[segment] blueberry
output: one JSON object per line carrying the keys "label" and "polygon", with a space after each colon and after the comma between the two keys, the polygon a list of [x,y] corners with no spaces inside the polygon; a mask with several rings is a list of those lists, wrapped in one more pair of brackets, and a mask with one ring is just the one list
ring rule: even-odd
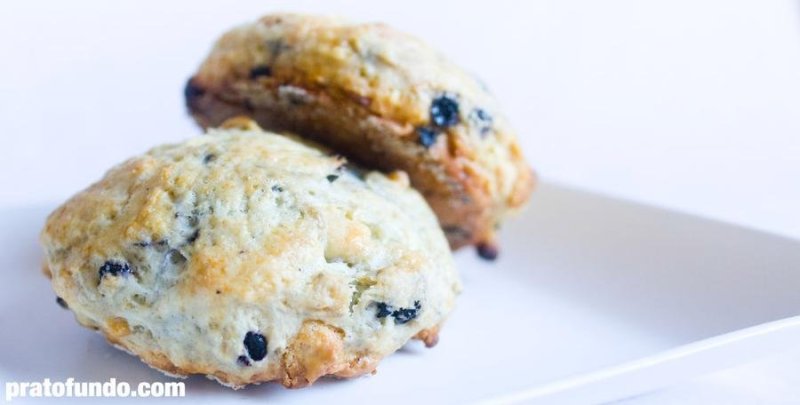
{"label": "blueberry", "polygon": [[435,125],[441,127],[449,127],[458,124],[459,120],[459,106],[457,101],[450,95],[444,94],[433,99],[430,109],[430,121]]}
{"label": "blueberry", "polygon": [[376,317],[379,318],[384,318],[392,314],[392,307],[385,303],[381,302],[382,303],[377,303],[377,307],[378,311],[377,310]]}
{"label": "blueberry", "polygon": [[245,337],[243,341],[245,347],[250,358],[255,361],[259,361],[265,358],[267,354],[267,341],[265,337],[261,334],[256,332],[247,332]]}
{"label": "blueberry", "polygon": [[184,95],[186,103],[189,105],[196,99],[204,95],[206,91],[195,83],[194,78],[190,78],[187,82],[184,88]]}
{"label": "blueberry", "polygon": [[420,302],[415,300],[413,308],[401,308],[393,312],[392,315],[395,319],[395,324],[404,324],[416,318],[421,307]]}
{"label": "blueberry", "polygon": [[484,110],[480,108],[475,108],[470,114],[470,119],[473,123],[478,129],[481,135],[484,136],[491,130],[493,122],[493,117],[489,113]]}
{"label": "blueberry", "polygon": [[257,66],[251,69],[250,72],[250,78],[253,79],[264,76],[269,76],[272,74],[271,69],[270,67],[266,65],[261,65],[263,66]]}
{"label": "blueberry", "polygon": [[382,302],[376,304],[377,309],[376,316],[378,318],[384,318],[388,316],[393,316],[395,324],[404,324],[416,318],[421,307],[420,302],[415,300],[413,308],[398,308],[396,311],[392,306]]}
{"label": "blueberry", "polygon": [[203,163],[206,164],[207,164],[215,160],[216,159],[216,155],[212,153],[208,153],[210,154],[206,154],[203,158]]}
{"label": "blueberry", "polygon": [[326,179],[331,183],[332,183],[338,179],[339,177],[339,175],[332,174],[327,176],[326,175]]}
{"label": "blueberry", "polygon": [[430,148],[433,144],[434,145],[439,134],[436,130],[426,127],[421,127],[417,131],[419,138],[419,143],[426,148]]}
{"label": "blueberry", "polygon": [[236,362],[243,366],[249,366],[252,364],[251,363],[247,356],[243,355],[239,355]]}
{"label": "blueberry", "polygon": [[275,192],[280,192],[284,191],[283,187],[280,187],[282,186],[276,184],[271,187],[271,190]]}
{"label": "blueberry", "polygon": [[186,240],[187,243],[190,244],[194,243],[199,237],[200,232],[199,229],[196,229]]}
{"label": "blueberry", "polygon": [[68,305],[64,299],[60,297],[56,297],[56,303],[60,306],[65,309],[68,309]]}
{"label": "blueberry", "polygon": [[482,243],[477,246],[477,252],[480,257],[485,260],[490,261],[495,261],[499,254],[498,249],[495,245],[484,243]]}
{"label": "blueberry", "polygon": [[129,264],[125,262],[120,262],[111,260],[106,262],[99,268],[99,274],[101,279],[107,275],[114,276],[118,276],[120,275],[125,276],[132,273],[131,268]]}

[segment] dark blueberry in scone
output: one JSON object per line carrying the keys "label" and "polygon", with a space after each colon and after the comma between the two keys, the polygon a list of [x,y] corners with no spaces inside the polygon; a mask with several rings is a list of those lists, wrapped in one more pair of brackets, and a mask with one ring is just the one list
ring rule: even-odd
{"label": "dark blueberry in scone", "polygon": [[433,99],[430,109],[430,119],[433,124],[440,127],[448,127],[453,126],[459,123],[459,105],[457,100],[452,95],[444,94]]}
{"label": "dark blueberry in scone", "polygon": [[248,354],[249,358],[255,361],[259,361],[265,358],[267,354],[267,341],[265,337],[261,334],[256,332],[247,332],[243,342]]}
{"label": "dark blueberry in scone", "polygon": [[421,308],[420,302],[415,300],[413,308],[401,308],[393,312],[393,316],[395,319],[395,323],[400,324],[404,324],[416,318]]}
{"label": "dark blueberry in scone", "polygon": [[270,67],[266,65],[261,65],[263,66],[257,66],[251,69],[250,72],[250,78],[253,79],[264,76],[268,76],[272,75]]}
{"label": "dark blueberry in scone", "polygon": [[109,260],[104,263],[99,269],[99,275],[101,279],[106,276],[125,276],[131,274],[132,271],[130,266],[127,262],[123,262],[114,260]]}
{"label": "dark blueberry in scone", "polygon": [[419,138],[419,143],[426,148],[430,148],[431,146],[435,144],[437,137],[440,134],[435,130],[428,127],[423,127],[416,130]]}
{"label": "dark blueberry in scone", "polygon": [[393,310],[393,308],[387,304],[382,302],[376,304],[377,310],[376,317],[379,318],[384,318],[392,314]]}
{"label": "dark blueberry in scone", "polygon": [[186,83],[184,89],[184,97],[188,105],[189,102],[198,98],[205,94],[205,90],[195,84],[195,80],[189,79]]}
{"label": "dark blueberry in scone", "polygon": [[376,303],[376,317],[380,319],[389,316],[393,316],[395,324],[404,324],[416,318],[421,308],[421,305],[419,301],[414,301],[414,307],[405,308],[401,307],[395,310],[394,307],[383,302]]}
{"label": "dark blueberry in scone", "polygon": [[60,297],[56,297],[56,301],[59,306],[65,309],[68,309],[68,305],[64,299]]}
{"label": "dark blueberry in scone", "polygon": [[493,121],[492,117],[488,112],[483,109],[479,108],[475,108],[470,114],[470,119],[477,128],[481,136],[484,137],[491,131]]}
{"label": "dark blueberry in scone", "polygon": [[498,255],[498,250],[496,246],[491,244],[481,244],[477,246],[477,252],[480,257],[486,260],[491,261],[495,260]]}
{"label": "dark blueberry in scone", "polygon": [[196,229],[188,236],[186,240],[187,244],[191,244],[193,243],[199,238],[200,234],[200,230],[198,229]]}
{"label": "dark blueberry in scone", "polygon": [[239,355],[237,359],[237,363],[243,366],[250,366],[251,364],[250,360],[247,356],[243,355]]}

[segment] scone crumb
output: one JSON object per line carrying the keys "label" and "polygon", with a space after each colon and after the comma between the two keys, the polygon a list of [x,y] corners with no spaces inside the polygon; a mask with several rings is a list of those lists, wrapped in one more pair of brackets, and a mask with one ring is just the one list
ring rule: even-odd
{"label": "scone crumb", "polygon": [[108,320],[107,322],[108,332],[112,338],[121,338],[126,336],[130,334],[130,328],[128,323],[126,319],[120,317],[116,317]]}
{"label": "scone crumb", "polygon": [[408,175],[405,171],[399,170],[395,170],[388,173],[387,177],[393,181],[405,187],[410,187],[410,181]]}
{"label": "scone crumb", "polygon": [[219,128],[230,129],[237,129],[245,131],[260,131],[261,129],[255,121],[248,117],[244,116],[238,116],[227,119],[219,125]]}
{"label": "scone crumb", "polygon": [[308,385],[325,375],[335,373],[348,365],[342,361],[343,351],[343,331],[318,321],[306,321],[285,352],[282,361],[282,365],[285,373],[282,379],[283,385],[289,388],[300,388]]}
{"label": "scone crumb", "polygon": [[438,342],[439,338],[439,326],[432,328],[423,330],[413,337],[423,342],[427,348],[431,348],[435,346]]}
{"label": "scone crumb", "polygon": [[52,279],[52,274],[50,270],[50,267],[45,263],[43,263],[41,268],[42,272],[47,279],[50,280]]}

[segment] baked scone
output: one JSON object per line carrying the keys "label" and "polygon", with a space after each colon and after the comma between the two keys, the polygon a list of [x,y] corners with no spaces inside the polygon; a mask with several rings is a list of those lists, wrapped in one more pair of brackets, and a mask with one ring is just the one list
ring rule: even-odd
{"label": "baked scone", "polygon": [[349,377],[372,372],[380,360],[415,337],[431,347],[436,343],[438,330],[453,305],[460,287],[448,245],[432,211],[402,173],[361,172],[325,151],[283,136],[252,129],[219,129],[181,144],[159,147],[114,167],[99,181],[52,212],[41,235],[46,257],[46,271],[57,295],[83,325],[98,330],[113,344],[140,357],[146,363],[170,375],[204,374],[234,388],[254,383],[276,380],[288,387],[303,387],[324,376]]}
{"label": "baked scone", "polygon": [[195,120],[204,127],[212,127],[233,116],[247,115],[255,118],[262,127],[275,130],[288,130],[322,143],[369,168],[389,171],[398,169],[407,172],[413,186],[423,194],[435,212],[453,248],[474,244],[485,258],[496,256],[495,231],[503,219],[526,202],[534,184],[534,176],[524,158],[514,134],[493,96],[474,78],[418,39],[380,24],[354,25],[337,18],[287,14],[265,16],[254,23],[235,28],[220,39],[185,88],[186,103]]}

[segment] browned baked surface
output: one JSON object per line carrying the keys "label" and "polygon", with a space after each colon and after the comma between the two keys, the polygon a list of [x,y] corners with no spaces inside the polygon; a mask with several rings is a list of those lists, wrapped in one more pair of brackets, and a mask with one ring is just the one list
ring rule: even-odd
{"label": "browned baked surface", "polygon": [[45,259],[44,274],[49,278],[59,303],[73,312],[78,321],[154,367],[172,375],[205,374],[233,387],[276,380],[289,387],[303,387],[324,376],[349,377],[372,372],[381,360],[415,338],[433,346],[440,326],[454,306],[460,286],[446,239],[439,228],[434,213],[402,173],[389,176],[357,169],[329,151],[290,137],[261,131],[252,121],[238,120],[179,144],[161,146],[113,167],[103,178],[64,203],[49,216],[41,235]]}
{"label": "browned baked surface", "polygon": [[[171,376],[182,377],[199,374],[211,377],[224,385],[237,389],[253,384],[271,381],[276,381],[288,388],[303,388],[324,377],[351,378],[375,372],[380,360],[367,354],[355,355],[346,352],[344,348],[343,333],[328,325],[317,321],[311,321],[304,324],[283,353],[279,362],[265,370],[255,374],[243,375],[221,371],[203,364],[196,364],[189,366],[177,366],[162,352],[127,346],[123,338],[130,333],[126,326],[120,330],[105,329],[101,331],[110,343],[127,352],[138,355],[144,363]],[[427,347],[432,347],[428,342],[438,340],[438,327],[422,331],[414,338],[425,341]]]}
{"label": "browned baked surface", "polygon": [[225,119],[239,115],[253,116],[263,127],[275,130],[288,130],[321,142],[361,164],[384,171],[403,170],[435,211],[452,247],[476,244],[484,257],[496,255],[495,230],[508,214],[518,209],[527,201],[534,184],[534,176],[524,159],[514,134],[492,96],[476,80],[419,40],[380,24],[355,25],[333,18],[293,15],[271,15],[226,33],[217,43],[198,71],[187,83],[185,94],[187,104],[194,118],[204,127],[220,125]]}

